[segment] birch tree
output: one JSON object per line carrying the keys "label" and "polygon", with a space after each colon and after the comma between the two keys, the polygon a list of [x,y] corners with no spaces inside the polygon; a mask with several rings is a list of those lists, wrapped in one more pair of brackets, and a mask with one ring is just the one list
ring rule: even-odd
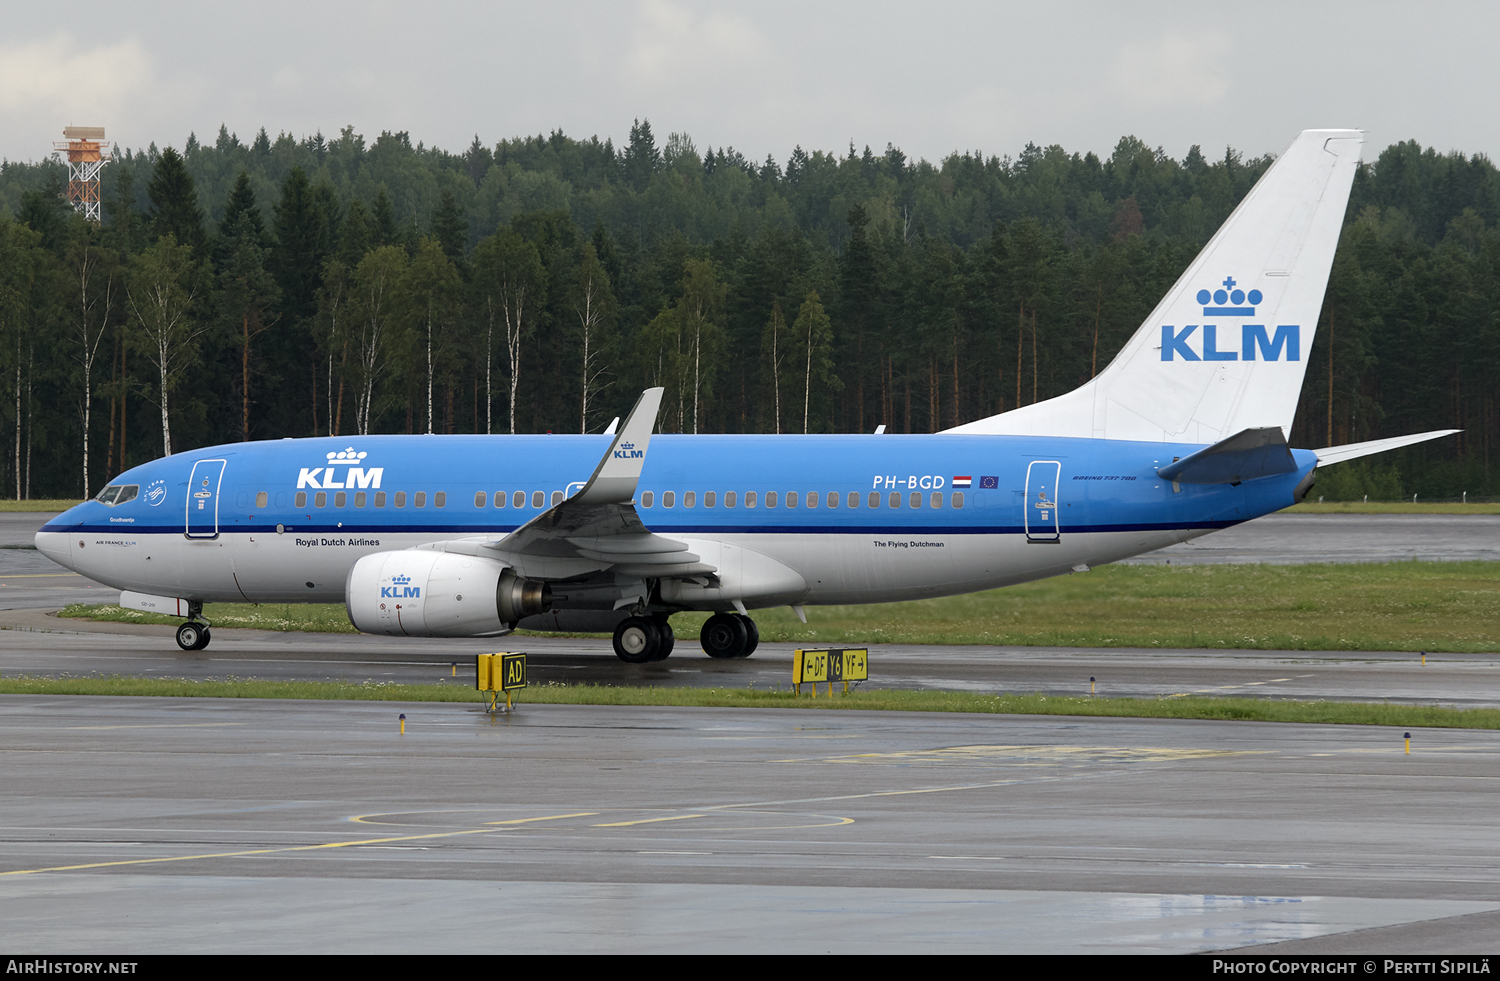
{"label": "birch tree", "polygon": [[609,368],[607,358],[612,347],[610,334],[616,307],[608,276],[599,260],[593,245],[586,242],[581,247],[582,259],[578,273],[578,281],[573,300],[574,309],[579,319],[582,350],[581,369],[581,433],[589,433],[590,398],[608,385],[600,381]]}
{"label": "birch tree", "polygon": [[[524,342],[533,332],[545,298],[545,274],[536,247],[508,228],[502,228],[477,246],[474,256],[474,282],[488,319],[491,340],[496,324],[503,329],[505,337],[509,394],[509,424],[511,434],[517,431],[517,398]],[[491,397],[489,374],[487,365],[486,386],[487,399]]]}
{"label": "birch tree", "polygon": [[127,293],[134,329],[132,340],[158,370],[157,401],[160,410],[163,452],[168,457],[172,452],[170,406],[170,393],[195,358],[197,342],[208,326],[193,319],[193,307],[198,291],[191,246],[179,244],[170,232],[131,260],[127,288]]}
{"label": "birch tree", "polygon": [[375,396],[377,383],[385,372],[404,310],[408,264],[406,254],[399,246],[384,246],[366,254],[355,270],[350,317],[351,340],[356,348],[358,379],[356,398],[356,430],[359,435],[369,435],[377,406]]}
{"label": "birch tree", "polygon": [[816,292],[809,292],[802,305],[792,331],[802,349],[799,360],[804,362],[804,433],[810,433],[812,393],[816,384],[820,392],[841,388],[835,375],[832,356],[833,338],[831,323]]}

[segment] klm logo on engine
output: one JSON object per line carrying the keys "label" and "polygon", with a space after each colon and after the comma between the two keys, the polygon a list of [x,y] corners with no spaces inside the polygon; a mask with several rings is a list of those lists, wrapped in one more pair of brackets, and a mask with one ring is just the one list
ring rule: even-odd
{"label": "klm logo on engine", "polygon": [[623,460],[644,458],[644,450],[635,449],[633,443],[623,442],[613,452],[614,458]]}
{"label": "klm logo on engine", "polygon": [[[315,489],[380,489],[384,468],[367,468],[363,466],[367,452],[356,452],[352,446],[345,450],[327,453],[327,467],[300,468],[297,489],[311,487]],[[338,471],[339,467],[347,467],[343,474],[343,480],[339,479]]]}
{"label": "klm logo on engine", "polygon": [[420,598],[420,587],[412,586],[410,578],[405,576],[396,576],[391,579],[393,585],[380,587],[380,598]]}
{"label": "klm logo on engine", "polygon": [[1272,333],[1264,324],[1245,323],[1241,325],[1236,339],[1232,326],[1221,336],[1218,330],[1220,324],[1208,322],[1208,318],[1254,318],[1264,295],[1258,290],[1242,291],[1231,275],[1224,280],[1223,287],[1214,291],[1200,290],[1195,298],[1203,308],[1204,325],[1191,324],[1178,328],[1173,325],[1162,325],[1161,361],[1253,361],[1260,360],[1297,362],[1301,360],[1300,325],[1277,325]]}

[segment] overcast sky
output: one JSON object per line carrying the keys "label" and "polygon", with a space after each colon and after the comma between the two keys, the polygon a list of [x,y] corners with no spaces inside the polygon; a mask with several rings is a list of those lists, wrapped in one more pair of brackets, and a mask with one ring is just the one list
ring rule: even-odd
{"label": "overcast sky", "polygon": [[371,139],[383,130],[407,130],[415,140],[460,152],[476,134],[489,146],[504,137],[553,131],[625,141],[633,118],[649,119],[661,145],[669,132],[687,132],[699,148],[730,144],[756,160],[772,152],[783,164],[794,146],[836,151],[895,143],[912,156],[936,161],[956,149],[1015,156],[1028,141],[1105,154],[1127,133],[1180,158],[1196,143],[1212,158],[1228,144],[1250,156],[1280,151],[1305,127],[1356,127],[1368,130],[1367,158],[1398,139],[1499,158],[1500,3],[1132,3],[998,2],[686,2],[682,0],[595,3],[317,2],[274,0],[236,5],[158,0],[110,4],[81,0],[67,6],[30,4],[7,9],[0,32],[0,159],[39,160],[67,124],[106,126],[108,139],[134,147],[212,140],[222,122],[248,143],[258,129],[330,136],[348,124]]}

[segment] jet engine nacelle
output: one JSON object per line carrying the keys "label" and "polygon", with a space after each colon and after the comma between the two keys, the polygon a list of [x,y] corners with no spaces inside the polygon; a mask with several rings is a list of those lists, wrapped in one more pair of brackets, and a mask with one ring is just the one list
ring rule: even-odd
{"label": "jet engine nacelle", "polygon": [[374,553],[360,558],[351,569],[346,584],[346,606],[353,626],[365,633],[412,636],[465,637],[496,635],[510,631],[521,618],[549,611],[553,597],[546,583],[519,577],[504,563],[489,558],[421,549]]}

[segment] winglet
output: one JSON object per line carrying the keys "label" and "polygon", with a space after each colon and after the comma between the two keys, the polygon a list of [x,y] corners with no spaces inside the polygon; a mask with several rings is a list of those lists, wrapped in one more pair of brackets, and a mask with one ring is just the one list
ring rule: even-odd
{"label": "winglet", "polygon": [[619,427],[619,431],[585,487],[570,500],[585,504],[603,504],[626,503],[632,500],[644,463],[651,435],[655,426],[664,389],[659,387],[645,390],[636,404]]}

